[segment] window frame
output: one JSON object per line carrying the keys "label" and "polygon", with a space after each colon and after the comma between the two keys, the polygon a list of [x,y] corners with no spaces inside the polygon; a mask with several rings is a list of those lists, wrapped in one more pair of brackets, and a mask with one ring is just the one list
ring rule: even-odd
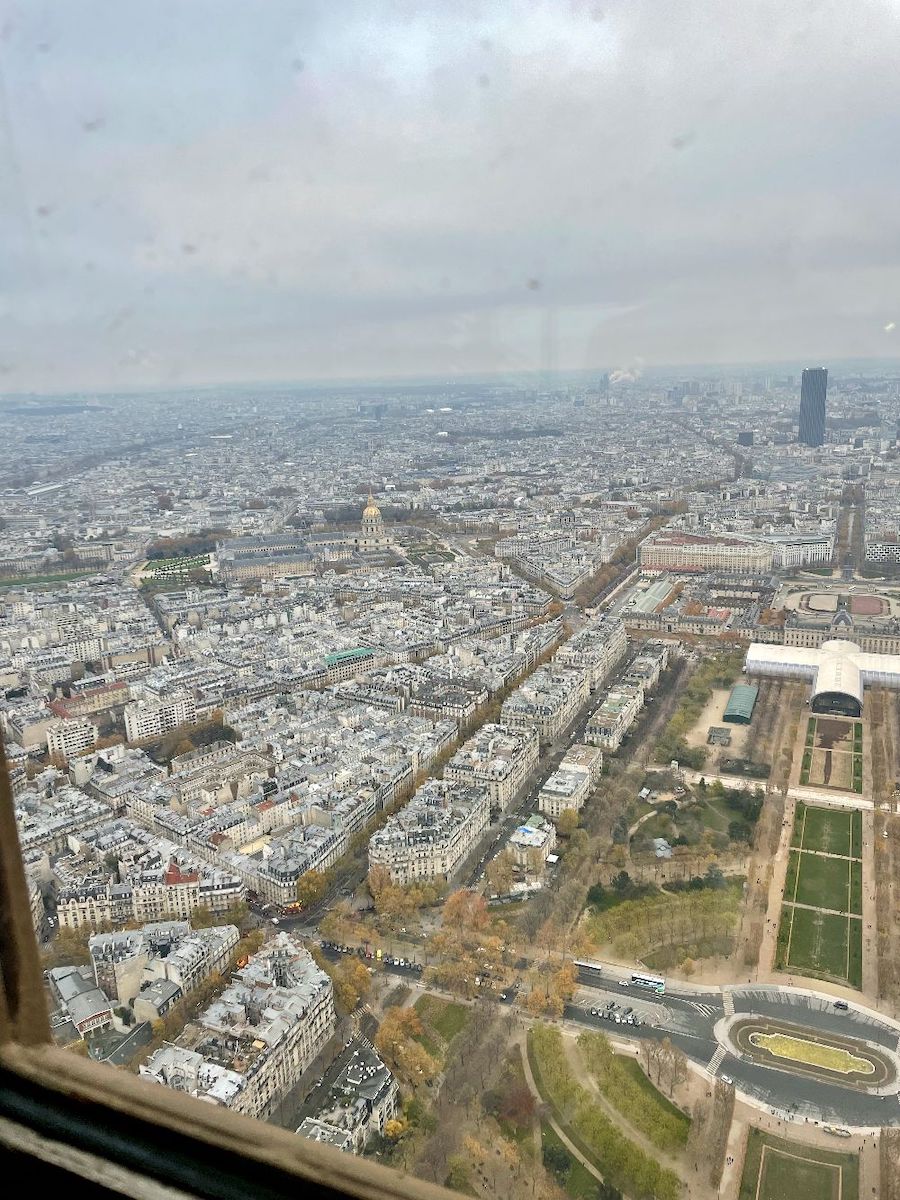
{"label": "window frame", "polygon": [[0,1144],[7,1156],[26,1157],[29,1182],[36,1186],[39,1179],[59,1178],[60,1169],[77,1181],[90,1181],[95,1196],[107,1186],[127,1195],[144,1195],[137,1182],[156,1183],[156,1194],[205,1196],[215,1200],[297,1200],[298,1190],[330,1198],[355,1197],[367,1200],[448,1200],[454,1194],[435,1184],[177,1092],[108,1065],[81,1058],[52,1043],[39,950],[34,934],[3,742],[0,737]]}

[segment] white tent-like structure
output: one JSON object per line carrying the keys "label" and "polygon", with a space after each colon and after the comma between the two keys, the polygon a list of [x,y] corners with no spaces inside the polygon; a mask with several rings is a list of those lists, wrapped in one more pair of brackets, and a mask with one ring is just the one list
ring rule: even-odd
{"label": "white tent-like structure", "polygon": [[745,673],[749,676],[762,676],[799,679],[812,682],[811,707],[814,713],[834,713],[856,717],[862,714],[864,687],[873,685],[900,690],[900,655],[884,655],[863,652],[857,643],[844,639],[827,640],[818,648],[794,647],[751,642],[745,661]]}

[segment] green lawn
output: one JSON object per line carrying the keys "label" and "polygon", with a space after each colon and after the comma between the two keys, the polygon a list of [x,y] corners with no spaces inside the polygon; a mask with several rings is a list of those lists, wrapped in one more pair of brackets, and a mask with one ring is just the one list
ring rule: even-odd
{"label": "green lawn", "polygon": [[851,818],[851,839],[852,843],[851,856],[857,858],[861,858],[862,854],[862,813],[859,811],[853,811]]}
{"label": "green lawn", "polygon": [[468,1019],[468,1012],[465,1006],[444,1000],[438,997],[427,994],[422,996],[415,1002],[414,1006],[424,1024],[428,1025],[448,1043],[462,1030]]}
{"label": "green lawn", "polygon": [[850,875],[851,859],[826,857],[816,854],[794,852],[800,859],[799,872],[794,899],[799,903],[842,912],[849,912],[850,896]]}
{"label": "green lawn", "polygon": [[[844,981],[857,988],[861,987],[862,944],[860,920],[785,905],[782,911],[781,928],[779,932],[779,968],[812,976]],[[848,966],[848,935],[850,940]]]}
{"label": "green lawn", "polygon": [[0,590],[7,590],[19,588],[26,588],[33,590],[51,588],[57,584],[64,583],[87,578],[102,572],[101,566],[90,569],[54,574],[11,577],[0,579]]}
{"label": "green lawn", "polygon": [[787,867],[784,892],[784,898],[792,902],[796,897],[795,896],[799,867],[801,856],[801,852],[795,848],[791,848]]}
{"label": "green lawn", "polygon": [[802,848],[808,850],[817,850],[835,854],[849,856],[851,852],[851,814],[845,811],[821,807],[804,805],[803,809],[798,805],[795,827],[794,845],[801,845],[796,839],[797,827],[802,838]]}
{"label": "green lawn", "polygon": [[751,1128],[746,1153],[739,1200],[859,1200],[858,1156],[814,1148],[783,1140]]}
{"label": "green lawn", "polygon": [[654,1106],[671,1117],[683,1127],[684,1140],[686,1141],[692,1120],[676,1105],[672,1102],[658,1089],[654,1086],[639,1064],[635,1059],[622,1056],[617,1059],[621,1069],[635,1080],[638,1085],[646,1094],[648,1105]]}

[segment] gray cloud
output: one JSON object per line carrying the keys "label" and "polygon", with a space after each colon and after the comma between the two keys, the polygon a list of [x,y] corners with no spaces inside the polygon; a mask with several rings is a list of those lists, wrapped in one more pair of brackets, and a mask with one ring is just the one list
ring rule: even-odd
{"label": "gray cloud", "polygon": [[889,2],[722,5],[719,1],[578,3],[280,3],[58,3],[10,8],[0,41],[4,112],[0,121],[0,360],[5,388],[111,386],[177,381],[517,371],[546,366],[548,330],[555,331],[552,360],[563,367],[890,354],[900,286],[900,175],[894,57],[900,14]]}

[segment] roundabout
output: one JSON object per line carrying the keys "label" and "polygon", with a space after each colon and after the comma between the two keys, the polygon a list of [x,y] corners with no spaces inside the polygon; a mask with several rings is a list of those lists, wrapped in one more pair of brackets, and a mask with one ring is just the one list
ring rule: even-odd
{"label": "roundabout", "polygon": [[883,1094],[897,1091],[899,1081],[897,1055],[882,1046],[876,1046],[860,1038],[846,1037],[823,1031],[811,1031],[784,1021],[750,1015],[739,1017],[729,1022],[722,1041],[730,1043],[737,1055],[745,1060],[792,1074],[803,1075],[849,1088]]}

